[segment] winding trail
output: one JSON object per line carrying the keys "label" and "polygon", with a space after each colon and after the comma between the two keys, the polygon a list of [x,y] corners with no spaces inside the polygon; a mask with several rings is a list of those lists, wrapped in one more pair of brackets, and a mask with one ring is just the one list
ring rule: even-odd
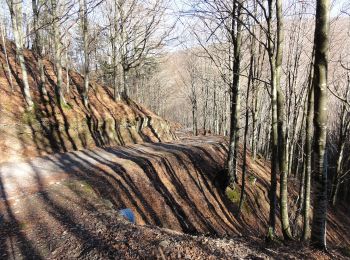
{"label": "winding trail", "polygon": [[[123,165],[123,155],[130,153],[129,161],[136,159],[140,155],[145,158],[148,152],[150,156],[159,155],[163,152],[182,149],[187,146],[189,150],[193,147],[199,146],[205,148],[209,146],[216,147],[223,147],[224,139],[220,137],[193,138],[184,139],[170,143],[153,143],[140,144],[102,148],[97,148],[71,152],[61,153],[29,159],[24,161],[7,162],[0,164],[0,177],[2,192],[0,196],[0,201],[9,200],[42,191],[51,185],[69,178],[74,178],[82,176],[80,167],[89,168],[94,164],[93,171],[103,174],[106,161],[121,161]],[[89,175],[84,176],[89,177]]]}
{"label": "winding trail", "polygon": [[[237,209],[235,204],[228,200],[219,187],[219,181],[224,172],[227,150],[226,138],[211,136],[209,137],[192,137],[169,143],[148,143],[135,145],[90,149],[35,158],[20,162],[8,162],[0,165],[0,259],[151,259],[279,259],[299,259],[304,258],[325,259],[329,258],[309,250],[299,250],[300,244],[294,248],[280,247],[265,250],[262,241],[258,238],[265,226],[267,212],[263,207],[266,203],[265,195],[267,186],[268,170],[264,162],[250,163],[251,169],[261,173],[256,182],[260,189],[249,188],[247,198],[257,199],[254,203],[251,199],[248,206],[255,211],[248,211],[238,219],[235,213]],[[123,208],[131,208],[135,214],[136,225],[127,222],[119,216],[118,211]]]}

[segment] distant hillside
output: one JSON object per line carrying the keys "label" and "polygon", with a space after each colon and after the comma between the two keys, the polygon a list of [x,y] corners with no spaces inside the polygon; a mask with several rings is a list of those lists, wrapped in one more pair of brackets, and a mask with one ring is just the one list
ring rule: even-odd
{"label": "distant hillside", "polygon": [[[69,71],[70,79],[69,93],[66,89],[65,97],[68,103],[66,107],[58,107],[54,93],[56,78],[53,65],[49,60],[45,60],[46,88],[48,92],[48,98],[46,99],[40,95],[38,88],[39,74],[37,62],[31,50],[25,50],[25,56],[31,93],[35,104],[34,112],[26,112],[24,99],[22,93],[22,83],[21,70],[15,59],[15,47],[13,43],[6,42],[14,86],[13,92],[11,91],[9,75],[6,74],[6,61],[2,44],[0,47],[0,162],[21,158],[59,152],[63,152],[96,146],[121,145],[133,143],[166,141],[173,140],[175,136],[170,129],[169,123],[132,100],[115,102],[110,91],[107,87],[92,83],[89,94],[90,108],[86,109],[82,102],[83,77],[77,72]],[[66,83],[65,78],[64,87]]]}

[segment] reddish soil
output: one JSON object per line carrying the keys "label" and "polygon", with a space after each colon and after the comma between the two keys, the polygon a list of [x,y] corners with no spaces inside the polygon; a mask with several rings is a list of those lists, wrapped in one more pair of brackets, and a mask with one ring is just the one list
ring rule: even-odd
{"label": "reddish soil", "polygon": [[[225,138],[211,136],[207,137],[191,138],[173,143],[161,143],[102,148],[48,156],[21,163],[12,163],[2,164],[0,168],[1,178],[0,188],[2,200],[0,211],[2,224],[0,229],[2,244],[0,254],[5,258],[34,258],[63,259],[80,257],[86,259],[116,258],[131,259],[147,258],[228,259],[274,259],[278,258],[289,259],[343,259],[337,248],[348,243],[349,220],[340,215],[329,213],[329,234],[330,254],[319,253],[297,243],[286,247],[281,244],[266,246],[263,241],[268,213],[267,196],[269,169],[268,164],[259,159],[255,162],[248,160],[250,166],[249,170],[257,179],[254,185],[247,178],[248,188],[247,201],[240,217],[236,216],[237,210],[236,203],[229,201],[217,187],[218,176],[223,173],[227,151]],[[118,215],[118,209],[130,207],[136,215],[136,225],[125,222]]]}
{"label": "reddish soil", "polygon": [[67,86],[66,73],[64,69],[64,80],[63,89],[68,106],[58,106],[54,92],[56,78],[53,65],[48,59],[44,62],[46,79],[45,87],[48,93],[48,97],[44,97],[39,90],[39,73],[36,59],[30,50],[25,50],[25,57],[30,89],[34,102],[34,109],[30,112],[25,109],[25,103],[22,92],[23,84],[20,66],[16,63],[15,54],[15,45],[8,41],[6,45],[9,58],[13,81],[13,91],[10,86],[10,79],[6,69],[6,62],[1,43],[0,46],[0,99],[0,162],[36,156],[40,156],[58,152],[64,152],[99,146],[123,145],[134,143],[166,141],[172,141],[175,137],[170,128],[169,123],[145,108],[131,100],[114,102],[111,92],[111,88],[100,85],[92,81],[90,85],[89,98],[89,108],[85,108],[82,101],[83,77],[73,70],[69,70],[70,82],[68,91]]}

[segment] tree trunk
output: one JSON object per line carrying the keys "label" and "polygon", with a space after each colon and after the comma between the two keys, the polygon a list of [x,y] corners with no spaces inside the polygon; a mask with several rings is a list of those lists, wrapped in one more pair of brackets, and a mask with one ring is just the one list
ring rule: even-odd
{"label": "tree trunk", "polygon": [[242,158],[243,156],[242,171],[242,182],[240,198],[239,204],[238,215],[241,212],[244,200],[245,190],[245,184],[246,184],[245,180],[247,168],[246,158],[247,154],[247,141],[248,137],[249,119],[249,101],[250,87],[252,83],[253,74],[254,58],[255,45],[255,41],[253,38],[251,53],[250,66],[248,79],[247,90],[246,104],[245,119],[245,125],[243,141],[243,153]]}
{"label": "tree trunk", "polygon": [[270,67],[271,85],[271,144],[272,148],[271,159],[271,183],[269,193],[270,204],[269,221],[268,233],[267,236],[268,240],[274,240],[275,236],[276,217],[277,199],[277,174],[279,166],[278,163],[278,126],[277,103],[277,91],[276,84],[277,86],[276,65],[275,56],[273,48],[273,43],[271,38],[272,22],[272,9],[273,11],[272,1],[270,0],[268,3],[269,8],[268,27],[268,32],[270,37],[268,41],[268,50]]}
{"label": "tree trunk", "polygon": [[314,191],[315,195],[314,199],[313,218],[311,237],[311,242],[315,247],[326,250],[326,229],[327,207],[327,174],[325,166],[325,154],[327,126],[327,81],[328,61],[329,39],[329,13],[330,5],[329,0],[317,0],[316,16],[316,20],[314,44],[315,52],[314,75],[314,120],[314,135],[315,139],[314,144],[314,170],[315,182],[314,180],[315,187]]}
{"label": "tree trunk", "polygon": [[56,71],[56,76],[57,78],[55,90],[57,99],[59,105],[66,105],[66,101],[63,94],[62,89],[63,78],[62,73],[62,48],[60,39],[59,26],[58,28],[59,22],[57,3],[57,0],[51,0],[51,4],[52,28],[53,33],[54,51],[54,56]]}
{"label": "tree trunk", "polygon": [[[237,181],[237,160],[239,144],[239,123],[240,101],[240,74],[241,52],[242,35],[241,28],[242,30],[241,17],[241,7],[242,3],[241,0],[236,8],[235,6],[232,15],[232,21],[231,38],[233,45],[234,53],[232,69],[232,85],[230,89],[231,91],[231,100],[230,123],[230,143],[229,147],[228,168],[228,172],[230,179],[230,183],[233,184]],[[236,13],[237,8],[237,13],[238,19],[235,17]]]}
{"label": "tree trunk", "polygon": [[26,102],[28,110],[32,110],[34,105],[30,92],[29,84],[28,81],[28,77],[25,62],[23,46],[23,39],[22,16],[22,1],[17,1],[9,0],[8,3],[11,16],[12,25],[14,37],[16,48],[16,52],[21,69],[22,73],[23,92],[24,98]]}
{"label": "tree trunk", "polygon": [[258,92],[259,94],[258,86],[254,86],[253,84],[252,89],[253,87],[252,102],[252,131],[251,148],[253,160],[257,159],[256,158],[257,150],[257,124],[258,118],[257,120],[258,106]]}
{"label": "tree trunk", "polygon": [[70,59],[68,55],[68,51],[66,51],[65,54],[66,58],[65,56],[65,63],[66,79],[66,91],[69,96],[70,93],[70,76],[69,72],[70,68]]}
{"label": "tree trunk", "polygon": [[338,192],[339,192],[340,181],[339,177],[340,178],[342,171],[342,164],[344,152],[345,144],[345,140],[343,140],[343,134],[341,134],[338,146],[338,150],[336,167],[336,171],[333,182],[332,204],[332,206],[335,206],[337,201]]}
{"label": "tree trunk", "polygon": [[90,63],[89,59],[88,38],[88,33],[87,4],[87,0],[80,0],[80,9],[82,32],[83,38],[83,42],[84,62],[84,83],[83,98],[83,102],[85,107],[88,107],[88,102],[89,82],[89,67],[90,69],[89,63]]}
{"label": "tree trunk", "polygon": [[38,5],[38,0],[32,0],[33,20],[33,27],[35,35],[35,39],[33,45],[34,52],[37,59],[39,68],[40,76],[39,90],[44,98],[47,98],[47,91],[45,85],[45,73],[43,59],[43,49],[41,37],[41,32],[39,28],[39,14],[40,16]]}
{"label": "tree trunk", "polygon": [[302,240],[307,241],[310,237],[310,212],[311,190],[311,176],[312,168],[311,170],[312,160],[312,137],[313,127],[312,123],[313,119],[314,99],[313,81],[312,76],[313,71],[312,66],[310,70],[308,89],[308,100],[307,107],[306,126],[305,147],[304,168],[305,174],[304,185],[305,185],[304,189],[303,222],[303,229]]}
{"label": "tree trunk", "polygon": [[193,133],[196,137],[198,135],[197,118],[197,107],[196,100],[193,100],[192,103],[192,121],[193,129]]}
{"label": "tree trunk", "polygon": [[292,238],[289,221],[288,210],[288,187],[287,189],[288,182],[287,153],[286,145],[285,128],[285,98],[280,86],[282,65],[284,35],[283,30],[282,4],[282,0],[277,0],[276,3],[277,27],[277,34],[276,67],[275,66],[276,73],[275,77],[276,77],[277,106],[277,117],[278,139],[278,157],[279,161],[280,183],[280,209],[282,229],[284,239],[289,240]]}
{"label": "tree trunk", "polygon": [[6,61],[6,68],[7,72],[6,72],[8,76],[9,80],[10,88],[12,93],[14,91],[12,75],[10,67],[9,59],[8,57],[6,45],[5,36],[5,28],[4,28],[1,20],[0,27],[0,31],[2,42],[2,46]]}

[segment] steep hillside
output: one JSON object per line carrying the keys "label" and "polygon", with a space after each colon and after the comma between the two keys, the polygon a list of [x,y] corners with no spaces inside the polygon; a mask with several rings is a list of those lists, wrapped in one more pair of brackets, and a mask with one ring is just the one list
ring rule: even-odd
{"label": "steep hillside", "polygon": [[31,51],[25,50],[26,67],[28,71],[30,88],[35,104],[34,112],[26,112],[24,100],[22,94],[22,79],[20,67],[16,64],[14,47],[14,43],[8,42],[7,47],[14,86],[14,91],[10,87],[10,77],[6,73],[6,62],[2,46],[0,46],[0,61],[1,65],[0,72],[0,162],[16,158],[41,155],[50,153],[70,151],[88,147],[137,143],[147,141],[156,142],[173,140],[175,137],[170,130],[170,126],[167,122],[150,111],[130,100],[126,101],[114,102],[109,89],[103,86],[91,83],[91,89],[89,93],[90,108],[86,109],[83,104],[81,95],[83,83],[83,77],[75,71],[69,71],[70,78],[69,91],[66,87],[66,76],[64,87],[68,105],[64,107],[58,106],[54,94],[54,87],[56,80],[53,64],[49,61],[45,61],[46,86],[49,96],[46,100],[38,91],[39,74],[37,62]]}

